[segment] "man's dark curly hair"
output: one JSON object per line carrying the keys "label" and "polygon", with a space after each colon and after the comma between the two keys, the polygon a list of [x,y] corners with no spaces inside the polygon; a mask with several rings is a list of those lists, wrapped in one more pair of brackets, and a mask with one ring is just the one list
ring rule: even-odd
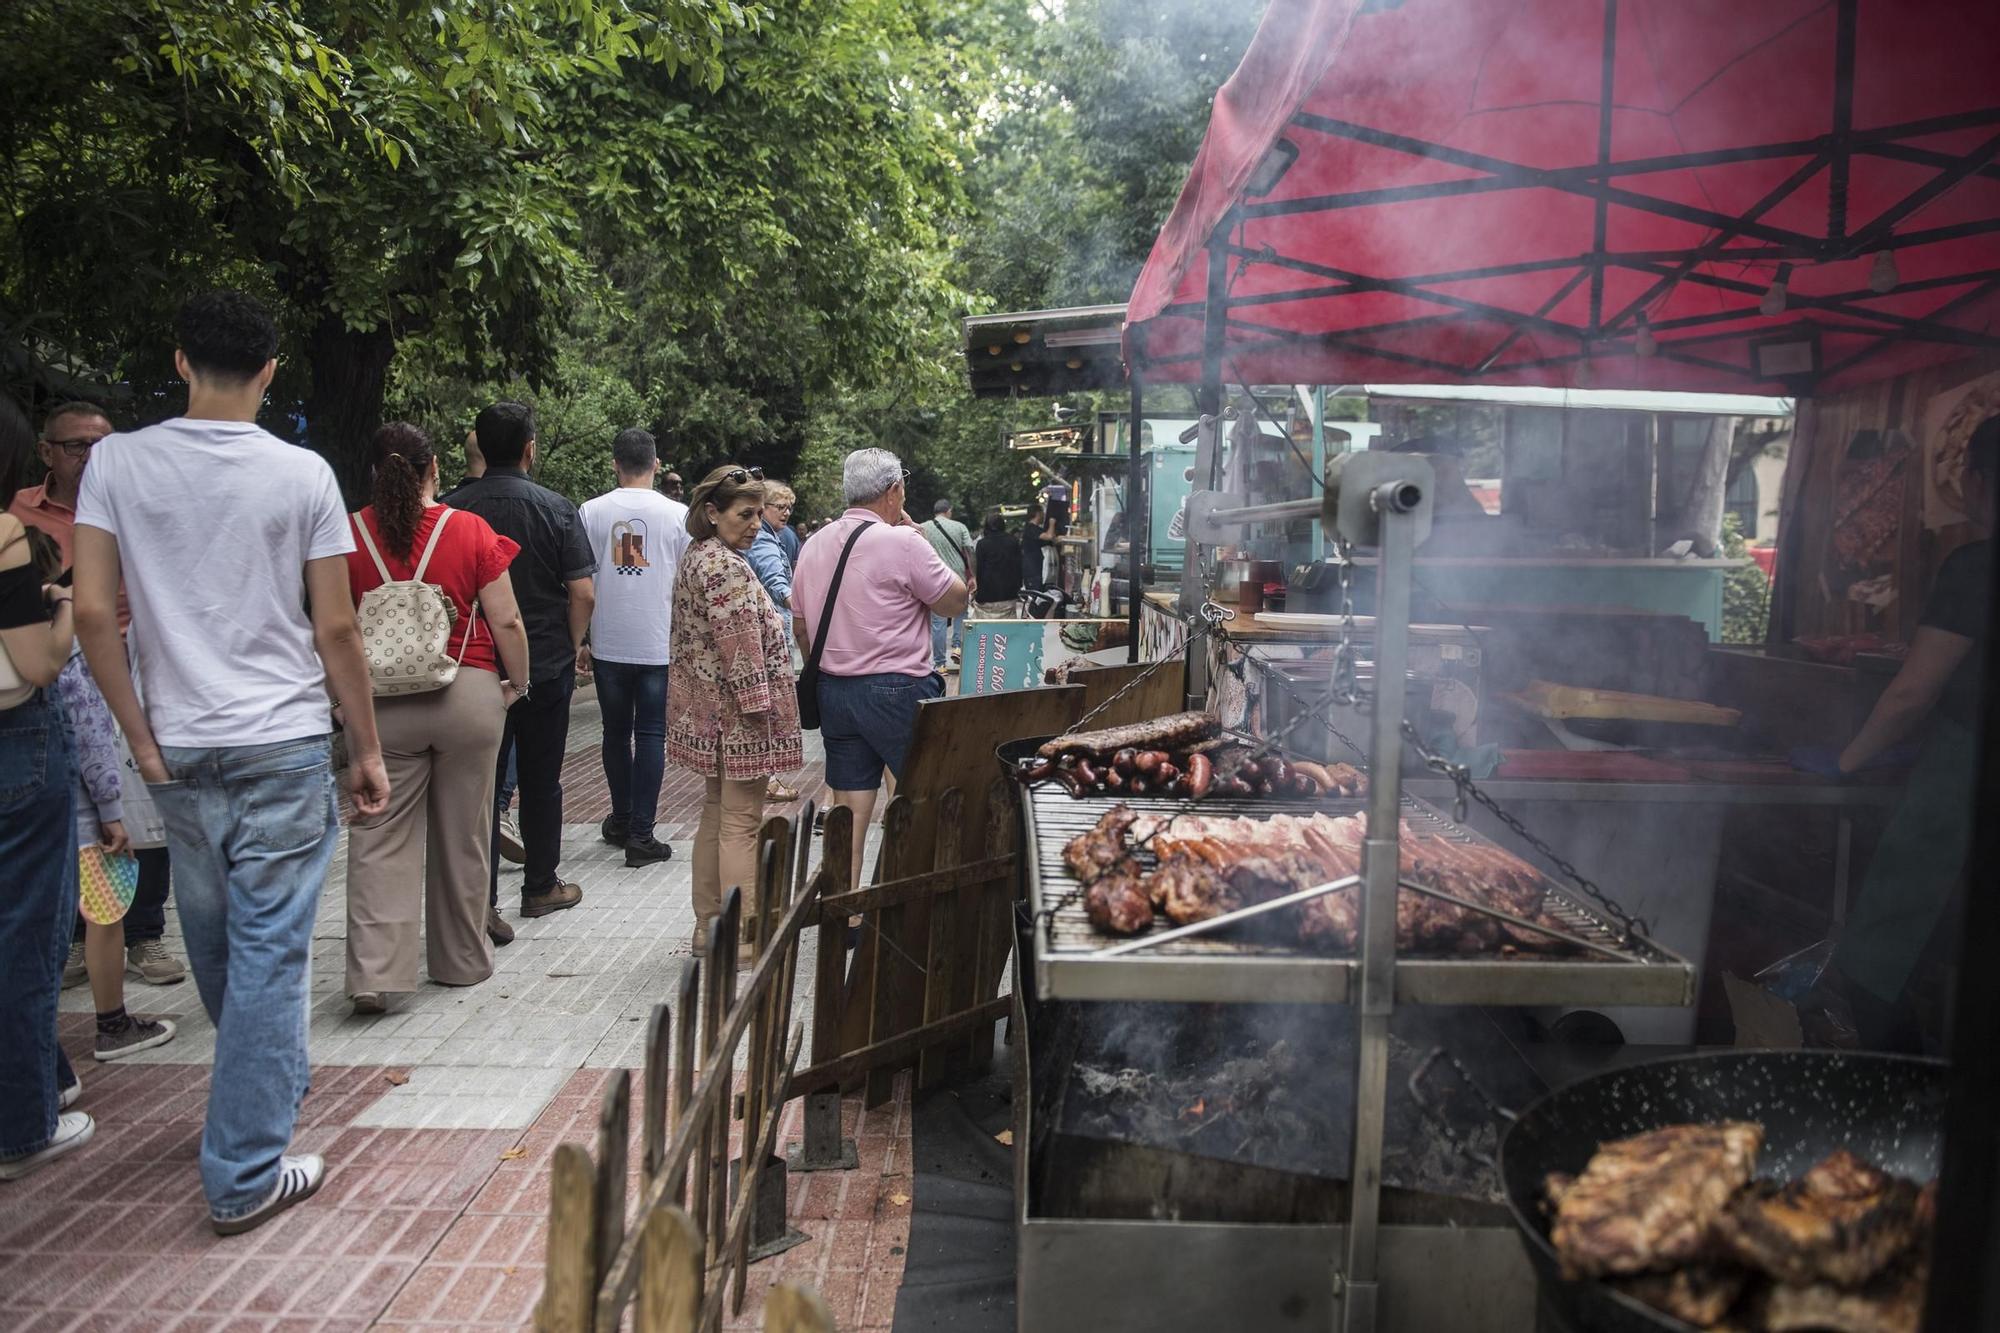
{"label": "man's dark curly hair", "polygon": [[241,291],[215,290],[190,297],[180,308],[175,319],[176,342],[195,372],[221,379],[243,381],[257,374],[277,354],[278,338],[275,322],[261,303]]}
{"label": "man's dark curly hair", "polygon": [[525,404],[513,401],[502,401],[490,405],[479,413],[475,422],[475,430],[480,450],[489,467],[516,468],[521,466],[528,444],[535,438],[537,426],[533,409]]}

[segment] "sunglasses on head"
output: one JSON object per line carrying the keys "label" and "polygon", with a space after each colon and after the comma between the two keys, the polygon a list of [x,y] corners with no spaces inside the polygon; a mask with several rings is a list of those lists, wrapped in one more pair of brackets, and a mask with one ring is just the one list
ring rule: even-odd
{"label": "sunglasses on head", "polygon": [[764,473],[760,466],[748,468],[734,468],[724,474],[724,480],[731,485],[743,485],[752,480],[760,481],[764,480]]}

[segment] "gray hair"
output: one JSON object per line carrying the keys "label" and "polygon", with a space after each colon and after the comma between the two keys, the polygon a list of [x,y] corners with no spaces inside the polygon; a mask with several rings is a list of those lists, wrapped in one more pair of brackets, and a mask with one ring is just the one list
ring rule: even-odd
{"label": "gray hair", "polygon": [[933,505],[934,514],[942,516],[950,513],[953,507],[951,501],[945,498],[939,498]]}
{"label": "gray hair", "polygon": [[864,448],[852,452],[846,457],[843,467],[843,492],[845,503],[851,506],[868,504],[880,498],[902,479],[902,465],[896,455],[881,448]]}

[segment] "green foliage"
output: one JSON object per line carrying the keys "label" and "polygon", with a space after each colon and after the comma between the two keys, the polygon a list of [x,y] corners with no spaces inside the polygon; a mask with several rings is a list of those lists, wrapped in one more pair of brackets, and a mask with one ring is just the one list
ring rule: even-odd
{"label": "green foliage", "polygon": [[1726,571],[1723,592],[1722,642],[1732,644],[1764,644],[1767,639],[1771,591],[1771,583],[1760,567],[1749,561],[1748,547],[1738,514],[1726,513],[1723,520],[1722,545],[1725,558],[1747,561],[1744,566]]}

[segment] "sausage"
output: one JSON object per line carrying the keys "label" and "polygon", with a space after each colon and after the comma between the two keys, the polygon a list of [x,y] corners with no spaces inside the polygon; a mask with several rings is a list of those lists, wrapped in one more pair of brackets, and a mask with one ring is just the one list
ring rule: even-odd
{"label": "sausage", "polygon": [[1170,761],[1164,761],[1158,765],[1150,775],[1151,780],[1162,786],[1169,785],[1182,775],[1182,770]]}
{"label": "sausage", "polygon": [[1188,795],[1196,800],[1207,796],[1212,785],[1214,775],[1213,764],[1205,753],[1196,753],[1189,756],[1187,769]]}
{"label": "sausage", "polygon": [[1321,792],[1320,784],[1308,774],[1294,771],[1289,777],[1286,788],[1286,794],[1302,799],[1311,799],[1317,797]]}
{"label": "sausage", "polygon": [[1192,786],[1188,777],[1184,773],[1174,779],[1169,788],[1169,794],[1177,798],[1187,799],[1193,795]]}
{"label": "sausage", "polygon": [[1073,770],[1079,783],[1087,789],[1096,787],[1099,783],[1099,776],[1093,766],[1086,759],[1079,759]]}
{"label": "sausage", "polygon": [[1127,776],[1133,772],[1137,753],[1135,749],[1128,747],[1117,750],[1112,759],[1113,767],[1119,772]]}
{"label": "sausage", "polygon": [[1080,799],[1089,793],[1083,787],[1073,771],[1065,770],[1058,768],[1054,775],[1056,779],[1072,797]]}
{"label": "sausage", "polygon": [[1106,769],[1101,775],[1103,785],[1107,790],[1115,792],[1123,789],[1126,783],[1126,776],[1114,766]]}
{"label": "sausage", "polygon": [[1053,760],[1037,758],[1023,763],[1016,768],[1017,780],[1027,784],[1033,784],[1045,781],[1051,776],[1054,770]]}
{"label": "sausage", "polygon": [[1149,789],[1149,784],[1144,774],[1135,774],[1128,782],[1128,792],[1133,795],[1146,795]]}
{"label": "sausage", "polygon": [[1137,771],[1151,777],[1160,766],[1168,762],[1168,757],[1164,751],[1156,750],[1144,750],[1136,754],[1134,764]]}
{"label": "sausage", "polygon": [[1110,757],[1123,748],[1171,749],[1187,747],[1218,736],[1221,729],[1219,720],[1212,714],[1201,711],[1189,711],[1130,725],[1086,732],[1073,732],[1058,736],[1041,746],[1038,753],[1046,758],[1071,753],[1099,759]]}
{"label": "sausage", "polygon": [[1322,790],[1333,790],[1339,785],[1332,776],[1328,768],[1319,764],[1302,760],[1295,760],[1292,764],[1293,772],[1302,773],[1312,778]]}

